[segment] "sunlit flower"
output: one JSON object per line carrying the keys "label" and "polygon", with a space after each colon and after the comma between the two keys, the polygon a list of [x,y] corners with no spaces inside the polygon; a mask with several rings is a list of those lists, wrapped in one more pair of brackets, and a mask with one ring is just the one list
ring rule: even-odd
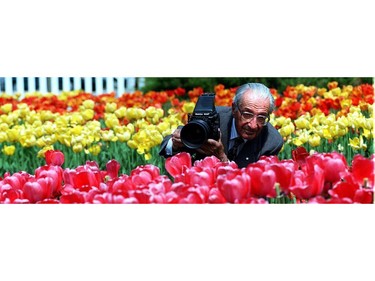
{"label": "sunlit flower", "polygon": [[76,153],[83,151],[84,148],[82,144],[81,143],[77,143],[72,146],[72,150]]}
{"label": "sunlit flower", "polygon": [[111,103],[107,103],[105,107],[105,112],[107,113],[111,113],[115,112],[115,111],[117,108],[117,104],[113,102],[109,102]]}
{"label": "sunlit flower", "polygon": [[86,99],[88,100],[84,100],[82,104],[82,106],[86,109],[94,109],[95,103],[92,99]]}
{"label": "sunlit flower", "polygon": [[2,150],[2,152],[6,155],[10,156],[14,154],[16,149],[14,145],[5,145]]}
{"label": "sunlit flower", "polygon": [[91,154],[96,156],[97,155],[101,152],[101,146],[97,144],[93,145],[88,148],[88,150]]}
{"label": "sunlit flower", "polygon": [[279,129],[279,131],[281,135],[281,136],[286,137],[287,137],[292,134],[295,130],[295,125],[294,127],[293,123],[288,123],[290,124],[286,125]]}
{"label": "sunlit flower", "polygon": [[2,111],[7,114],[7,113],[11,112],[13,107],[12,104],[8,103],[6,104],[5,104],[0,107],[1,111]]}
{"label": "sunlit flower", "polygon": [[310,136],[309,140],[309,144],[314,147],[319,146],[320,144],[321,139],[319,135],[313,135],[311,136]]}
{"label": "sunlit flower", "polygon": [[362,135],[358,137],[354,137],[353,139],[349,138],[349,147],[350,145],[353,149],[357,150],[361,149],[365,150],[367,149],[367,145],[368,144],[364,143]]}
{"label": "sunlit flower", "polygon": [[82,111],[81,112],[82,116],[84,120],[89,121],[87,120],[92,120],[94,118],[94,114],[95,114],[93,110],[91,109],[86,109]]}

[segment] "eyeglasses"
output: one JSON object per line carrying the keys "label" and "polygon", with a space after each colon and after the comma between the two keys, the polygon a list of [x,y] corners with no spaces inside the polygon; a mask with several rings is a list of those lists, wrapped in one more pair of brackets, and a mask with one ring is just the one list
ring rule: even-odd
{"label": "eyeglasses", "polygon": [[254,119],[255,116],[256,120],[256,123],[260,126],[266,126],[269,120],[269,116],[260,115],[256,115],[250,112],[244,111],[242,111],[237,105],[237,108],[241,115],[242,119],[248,122],[249,122]]}

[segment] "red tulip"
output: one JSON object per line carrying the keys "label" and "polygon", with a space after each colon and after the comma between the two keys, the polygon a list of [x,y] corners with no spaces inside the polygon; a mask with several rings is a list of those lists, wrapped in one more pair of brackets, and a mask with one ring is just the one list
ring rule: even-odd
{"label": "red tulip", "polygon": [[351,199],[349,200],[353,201],[356,191],[359,189],[359,185],[355,183],[345,182],[338,182],[338,183],[334,185],[334,187],[330,190],[328,192],[331,197],[342,198],[340,199],[346,198]]}
{"label": "red tulip", "polygon": [[298,167],[294,161],[288,160],[283,160],[278,163],[269,165],[265,168],[273,171],[275,176],[275,182],[279,183],[280,189],[286,194],[290,193],[289,192],[289,187],[291,186],[293,177],[295,172],[298,168]]}
{"label": "red tulip", "polygon": [[353,199],[354,203],[371,204],[375,203],[374,202],[374,191],[366,188],[360,188],[360,189],[356,191]]}
{"label": "red tulip", "polygon": [[74,188],[87,190],[87,191],[93,187],[99,188],[102,181],[102,177],[99,168],[95,162],[91,161],[87,161],[85,165],[77,167],[78,168],[72,170],[68,168],[63,171],[63,177],[65,184],[71,184]]}
{"label": "red tulip", "polygon": [[118,177],[118,173],[120,169],[121,166],[119,162],[114,159],[108,161],[106,165],[107,173],[108,171],[108,176],[112,179],[114,179]]}
{"label": "red tulip", "polygon": [[312,170],[308,170],[306,173],[301,170],[297,170],[294,175],[292,186],[288,189],[299,199],[309,199],[316,196],[321,194],[323,190],[324,186],[324,171],[317,165],[315,165]]}
{"label": "red tulip", "polygon": [[60,202],[64,204],[69,204],[78,203],[82,203],[80,204],[86,203],[84,193],[79,191],[76,191],[76,190],[69,194],[63,194],[60,198]]}
{"label": "red tulip", "polygon": [[325,199],[325,198],[319,195],[319,196],[314,197],[310,199],[309,199],[308,203],[326,204],[350,204],[354,202],[348,198],[341,198],[337,197]]}
{"label": "red tulip", "polygon": [[64,154],[59,150],[49,150],[45,152],[45,157],[46,163],[47,165],[51,165],[62,166],[62,165],[64,162]]}
{"label": "red tulip", "polygon": [[345,158],[342,154],[335,152],[329,153],[316,153],[306,158],[306,168],[312,170],[315,164],[324,170],[325,178],[325,182],[332,183],[338,182],[348,170],[347,162]]}
{"label": "red tulip", "polygon": [[309,154],[305,148],[301,146],[293,150],[292,151],[292,159],[297,162],[300,166],[304,165],[305,161],[305,160],[309,155]]}
{"label": "red tulip", "polygon": [[361,185],[362,186],[366,183],[367,187],[374,187],[374,183],[375,163],[375,155],[373,155],[368,159],[363,156],[359,154],[358,154],[354,156],[352,163],[352,174],[357,183]]}

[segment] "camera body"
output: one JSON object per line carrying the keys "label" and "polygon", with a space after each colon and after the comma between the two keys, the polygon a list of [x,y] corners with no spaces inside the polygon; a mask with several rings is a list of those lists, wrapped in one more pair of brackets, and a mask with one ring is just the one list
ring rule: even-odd
{"label": "camera body", "polygon": [[215,105],[215,93],[204,93],[199,97],[193,112],[189,117],[188,123],[182,128],[180,134],[181,140],[186,147],[190,149],[197,149],[201,147],[201,145],[207,141],[207,139],[212,139],[219,140],[220,136],[219,130],[220,126],[220,119],[219,115],[216,110]]}

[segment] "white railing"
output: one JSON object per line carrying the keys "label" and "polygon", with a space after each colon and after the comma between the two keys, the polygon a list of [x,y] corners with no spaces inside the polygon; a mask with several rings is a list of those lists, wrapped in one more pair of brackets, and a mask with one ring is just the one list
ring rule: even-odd
{"label": "white railing", "polygon": [[99,94],[115,92],[117,96],[119,96],[125,93],[131,93],[142,88],[145,83],[145,78],[111,77],[0,77],[0,93],[12,94],[19,93],[23,98],[27,92],[28,93],[38,92],[45,93],[51,93],[58,94],[67,91],[81,90],[95,95]]}

